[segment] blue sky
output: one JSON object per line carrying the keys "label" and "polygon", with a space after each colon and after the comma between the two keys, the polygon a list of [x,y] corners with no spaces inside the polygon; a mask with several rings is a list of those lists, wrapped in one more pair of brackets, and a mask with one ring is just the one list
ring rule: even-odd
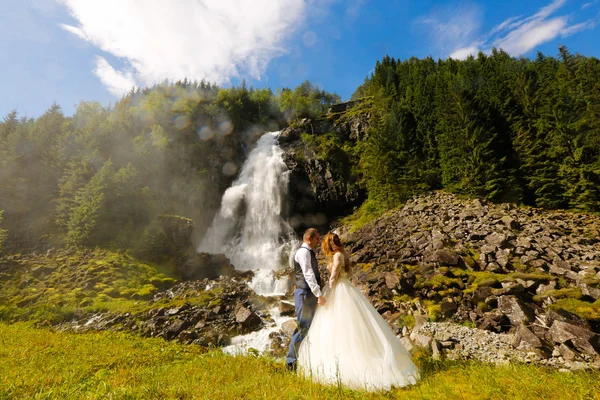
{"label": "blue sky", "polygon": [[113,103],[131,86],[146,86],[165,79],[176,80],[185,77],[210,80],[224,86],[238,83],[243,79],[255,87],[294,87],[306,79],[347,99],[373,68],[376,61],[387,54],[402,59],[410,57],[463,58],[472,53],[502,47],[514,56],[534,56],[538,51],[555,56],[560,43],[586,56],[600,56],[600,0],[458,1],[406,0],[181,0],[168,2],[159,0],[0,0],[0,85],[3,94],[0,98],[0,116],[16,108],[21,115],[38,116],[56,101],[69,116],[80,101],[98,101],[106,105]]}

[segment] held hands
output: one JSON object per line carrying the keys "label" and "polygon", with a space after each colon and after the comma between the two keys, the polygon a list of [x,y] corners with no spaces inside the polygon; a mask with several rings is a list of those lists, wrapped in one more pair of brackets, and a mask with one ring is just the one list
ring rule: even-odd
{"label": "held hands", "polygon": [[319,296],[317,300],[317,304],[321,306],[325,305],[326,301],[325,297],[323,296]]}

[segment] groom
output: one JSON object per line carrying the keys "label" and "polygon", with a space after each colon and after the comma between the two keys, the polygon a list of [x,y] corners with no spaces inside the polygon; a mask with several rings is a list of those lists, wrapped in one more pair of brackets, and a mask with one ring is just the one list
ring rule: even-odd
{"label": "groom", "polygon": [[298,328],[295,330],[290,343],[289,350],[286,360],[288,369],[295,370],[297,358],[297,352],[302,341],[310,328],[317,305],[325,305],[325,299],[322,295],[321,290],[321,279],[315,252],[320,236],[317,230],[313,228],[308,228],[303,235],[303,243],[294,256],[294,270],[296,282],[296,289],[294,293],[295,307],[298,325]]}

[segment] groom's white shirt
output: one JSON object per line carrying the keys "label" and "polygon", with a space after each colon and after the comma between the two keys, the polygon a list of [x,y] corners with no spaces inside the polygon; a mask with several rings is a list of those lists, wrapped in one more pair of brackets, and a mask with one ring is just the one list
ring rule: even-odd
{"label": "groom's white shirt", "polygon": [[[304,277],[312,292],[316,297],[321,297],[321,290],[314,273],[311,267],[311,256],[310,252],[311,248],[307,243],[303,243],[296,253],[294,259],[300,266],[302,270]],[[308,251],[303,251],[302,248],[306,249]]]}

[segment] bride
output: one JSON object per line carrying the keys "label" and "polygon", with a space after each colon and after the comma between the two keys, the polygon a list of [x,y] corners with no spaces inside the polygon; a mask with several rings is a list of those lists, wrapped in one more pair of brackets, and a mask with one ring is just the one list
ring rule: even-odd
{"label": "bride", "polygon": [[307,335],[299,348],[298,365],[300,373],[322,383],[329,384],[341,384],[354,389],[379,390],[389,390],[392,386],[399,387],[414,384],[419,377],[419,372],[408,353],[387,323],[379,314],[360,290],[350,283],[348,278],[350,271],[350,261],[337,234],[328,233],[325,237],[322,244],[330,274],[329,284],[332,289],[326,304],[318,308]]}

